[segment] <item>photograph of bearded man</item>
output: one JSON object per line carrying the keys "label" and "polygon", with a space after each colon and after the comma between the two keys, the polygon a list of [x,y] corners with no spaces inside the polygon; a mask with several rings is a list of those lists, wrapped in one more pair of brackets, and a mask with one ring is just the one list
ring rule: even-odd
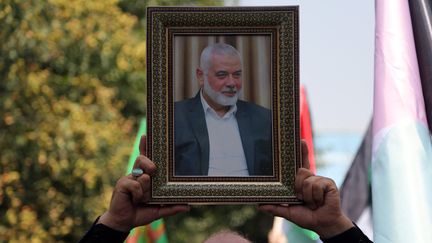
{"label": "photograph of bearded man", "polygon": [[195,97],[175,102],[174,107],[174,139],[175,143],[174,176],[231,176],[235,177],[250,176],[273,176],[272,149],[272,127],[271,110],[250,102],[240,100],[239,96],[242,91],[243,77],[242,59],[240,53],[233,46],[223,43],[218,43],[207,46],[201,53],[200,64],[196,71],[196,75],[200,88]]}

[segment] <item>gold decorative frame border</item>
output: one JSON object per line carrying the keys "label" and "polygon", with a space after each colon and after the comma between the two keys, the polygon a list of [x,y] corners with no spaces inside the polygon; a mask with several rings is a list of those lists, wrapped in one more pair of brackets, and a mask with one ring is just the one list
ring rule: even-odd
{"label": "gold decorative frame border", "polygon": [[[152,196],[151,203],[163,204],[176,203],[205,204],[280,203],[300,203],[294,193],[294,186],[295,174],[301,165],[299,115],[299,51],[298,6],[285,6],[278,7],[148,7],[147,12],[147,93],[148,100],[147,117],[148,122],[147,137],[147,155],[158,166],[158,172],[152,179]],[[176,177],[171,170],[173,161],[173,113],[172,42],[173,35],[178,33],[187,34],[255,34],[259,33],[270,34],[272,39],[272,99],[274,176],[259,177],[255,176],[247,177]]]}

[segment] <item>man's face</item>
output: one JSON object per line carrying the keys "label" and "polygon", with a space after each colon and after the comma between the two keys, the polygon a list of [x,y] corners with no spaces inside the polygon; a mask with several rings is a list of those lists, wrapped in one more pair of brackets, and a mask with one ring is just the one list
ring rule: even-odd
{"label": "man's face", "polygon": [[242,87],[242,67],[240,59],[238,56],[224,55],[220,55],[216,54],[212,56],[210,67],[207,74],[208,75],[204,74],[202,86],[205,94],[214,102],[220,105],[225,106],[229,106],[234,105],[237,101],[239,93]]}

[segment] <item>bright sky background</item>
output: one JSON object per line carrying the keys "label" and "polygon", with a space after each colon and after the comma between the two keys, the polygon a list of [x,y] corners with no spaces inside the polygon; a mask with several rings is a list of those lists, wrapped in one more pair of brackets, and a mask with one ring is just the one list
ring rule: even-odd
{"label": "bright sky background", "polygon": [[366,0],[275,0],[261,1],[257,0],[240,0],[240,5],[247,6],[270,6],[299,5],[300,27],[300,80],[307,89],[315,132],[319,133],[336,132],[347,132],[364,133],[372,116],[373,90],[374,40],[374,0]]}

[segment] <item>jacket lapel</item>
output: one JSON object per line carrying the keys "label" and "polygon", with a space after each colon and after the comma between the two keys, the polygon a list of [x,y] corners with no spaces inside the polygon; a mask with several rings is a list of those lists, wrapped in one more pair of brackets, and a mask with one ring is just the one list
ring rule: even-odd
{"label": "jacket lapel", "polygon": [[241,139],[246,160],[249,173],[249,175],[253,175],[255,173],[254,168],[254,160],[253,162],[254,154],[254,145],[252,136],[251,132],[253,128],[249,126],[253,123],[251,123],[250,119],[252,119],[241,102],[240,100],[238,103],[237,101],[237,108],[236,117],[239,129]]}
{"label": "jacket lapel", "polygon": [[209,141],[207,128],[206,123],[205,116],[201,102],[199,92],[191,101],[192,103],[189,109],[189,113],[188,117],[189,121],[189,124],[192,124],[192,130],[198,142],[200,149],[201,154],[200,159],[201,159],[200,163],[200,170],[202,175],[207,175],[209,167]]}

